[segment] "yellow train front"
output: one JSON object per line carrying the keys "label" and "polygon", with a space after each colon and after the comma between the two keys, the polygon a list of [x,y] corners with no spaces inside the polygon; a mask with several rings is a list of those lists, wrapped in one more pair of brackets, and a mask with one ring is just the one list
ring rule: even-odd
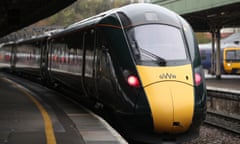
{"label": "yellow train front", "polygon": [[[103,102],[108,104],[115,112],[116,120],[119,124],[118,126],[125,137],[130,141],[138,142],[155,143],[167,140],[173,140],[180,141],[198,136],[200,125],[205,118],[206,104],[206,94],[204,78],[200,60],[198,47],[192,29],[186,21],[176,14],[166,9],[159,6],[148,4],[135,4],[118,9],[113,13],[106,16],[96,25],[102,38],[106,39],[107,43],[101,46],[105,49],[103,53],[107,53],[106,59],[111,59],[106,65],[112,68],[109,73],[101,71],[101,75],[106,75],[105,78],[113,76],[111,84],[101,83],[103,78],[98,80],[99,90],[104,89],[108,91],[104,96],[100,96]],[[110,95],[111,97],[105,96]]]}
{"label": "yellow train front", "polygon": [[240,74],[240,62],[239,64],[240,59],[239,52],[240,52],[240,48],[238,47],[227,47],[223,49],[223,72],[227,74]]}

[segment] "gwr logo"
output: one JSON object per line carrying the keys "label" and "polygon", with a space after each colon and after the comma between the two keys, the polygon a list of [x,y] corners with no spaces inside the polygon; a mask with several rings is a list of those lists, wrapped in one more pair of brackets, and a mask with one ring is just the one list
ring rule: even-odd
{"label": "gwr logo", "polygon": [[161,80],[162,79],[176,79],[176,75],[175,75],[171,73],[164,73],[159,76]]}

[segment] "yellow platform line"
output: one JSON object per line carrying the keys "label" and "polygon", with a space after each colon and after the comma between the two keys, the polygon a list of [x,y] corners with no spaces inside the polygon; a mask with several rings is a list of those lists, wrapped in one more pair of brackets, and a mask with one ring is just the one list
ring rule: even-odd
{"label": "yellow platform line", "polygon": [[40,112],[42,116],[44,121],[45,131],[46,138],[47,144],[56,144],[56,140],[53,127],[51,119],[48,113],[38,100],[28,92],[21,86],[8,79],[4,78],[0,78],[2,79],[6,81],[7,81],[15,86],[16,86],[16,88],[26,95],[27,95],[30,100],[36,105]]}

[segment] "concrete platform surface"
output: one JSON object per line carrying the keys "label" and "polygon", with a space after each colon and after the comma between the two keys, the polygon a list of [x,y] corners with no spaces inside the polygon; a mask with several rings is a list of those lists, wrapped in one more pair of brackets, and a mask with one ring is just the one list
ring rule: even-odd
{"label": "concrete platform surface", "polygon": [[221,79],[216,79],[216,77],[211,75],[205,75],[207,89],[222,91],[232,92],[236,93],[240,93],[240,75],[223,75],[222,74]]}
{"label": "concrete platform surface", "polygon": [[[61,94],[35,83],[16,77],[0,73],[0,144],[126,144],[127,142],[113,129],[102,119],[80,105],[67,100]],[[21,83],[21,85],[16,83],[17,82]]]}

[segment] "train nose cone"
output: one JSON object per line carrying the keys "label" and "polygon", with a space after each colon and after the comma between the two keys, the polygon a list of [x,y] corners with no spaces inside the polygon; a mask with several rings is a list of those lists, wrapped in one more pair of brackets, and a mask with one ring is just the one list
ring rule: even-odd
{"label": "train nose cone", "polygon": [[146,95],[147,95],[151,110],[153,119],[154,127],[155,131],[161,133],[178,133],[186,131],[190,126],[192,121],[193,113],[193,107],[194,107],[193,103],[194,101],[193,96],[192,87],[185,84],[174,82],[160,82],[155,84],[154,84],[144,88]]}
{"label": "train nose cone", "polygon": [[194,94],[193,79],[192,68],[190,64],[181,66],[161,67],[141,66],[137,66],[138,71],[146,96],[148,100],[149,106],[151,110],[154,127],[155,132],[160,133],[180,133],[188,130],[192,122],[193,115],[194,111]]}

